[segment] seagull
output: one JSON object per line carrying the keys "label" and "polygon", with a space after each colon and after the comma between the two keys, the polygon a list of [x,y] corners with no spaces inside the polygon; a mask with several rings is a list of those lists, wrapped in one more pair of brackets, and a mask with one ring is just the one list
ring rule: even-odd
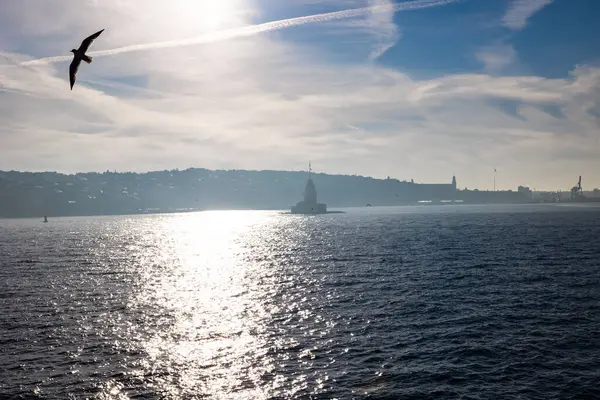
{"label": "seagull", "polygon": [[88,56],[85,54],[94,40],[104,31],[104,28],[83,40],[79,48],[80,49],[72,49],[71,51],[74,55],[73,61],[71,62],[69,70],[71,91],[74,85],[79,66],[82,60],[89,64],[92,63],[92,57]]}

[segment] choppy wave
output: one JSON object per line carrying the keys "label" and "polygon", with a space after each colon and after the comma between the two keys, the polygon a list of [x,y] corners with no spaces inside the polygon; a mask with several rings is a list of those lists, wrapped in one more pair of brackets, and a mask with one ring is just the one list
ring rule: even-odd
{"label": "choppy wave", "polygon": [[0,255],[0,397],[52,399],[79,398],[118,399],[135,398],[162,399],[194,398],[239,399],[318,398],[371,398],[375,399],[434,398],[502,399],[600,398],[600,213],[592,209],[550,209],[514,212],[510,207],[504,210],[420,212],[394,209],[305,218],[266,212],[230,212],[156,216],[53,219],[47,225],[34,221],[1,221]]}

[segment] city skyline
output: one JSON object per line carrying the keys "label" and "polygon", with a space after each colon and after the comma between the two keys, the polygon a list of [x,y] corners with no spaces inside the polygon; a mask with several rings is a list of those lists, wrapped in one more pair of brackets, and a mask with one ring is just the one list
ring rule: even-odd
{"label": "city skyline", "polygon": [[[383,178],[390,176],[422,182],[445,182],[456,174],[459,187],[493,189],[496,168],[496,189],[515,189],[519,184],[545,190],[570,189],[582,174],[584,189],[600,188],[600,71],[595,41],[600,5],[593,0],[580,0],[576,6],[565,0],[501,0],[483,1],[300,0],[274,5],[262,0],[224,0],[217,2],[174,0],[170,3],[114,0],[81,2],[64,9],[62,0],[49,0],[41,6],[30,0],[7,3],[0,18],[0,137],[1,170],[55,171],[69,173],[111,169],[139,172],[197,166],[216,169],[290,170],[305,168],[305,160],[311,159],[321,172]],[[93,45],[101,55],[79,73],[73,93],[68,90],[68,61],[27,63],[42,58],[64,56],[87,35],[104,28],[104,33]]]}
{"label": "city skyline", "polygon": [[[422,180],[417,176],[374,176],[358,173],[354,174],[334,173],[319,170],[315,171],[309,164],[310,167],[285,169],[256,169],[234,168],[223,168],[213,169],[199,166],[195,166],[184,168],[170,168],[139,171],[109,169],[97,171],[84,171],[68,172],[52,170],[4,170],[0,169],[0,174],[14,172],[28,174],[56,174],[75,177],[80,175],[109,173],[110,174],[136,174],[141,175],[168,172],[183,172],[187,171],[200,170],[217,173],[223,172],[276,173],[287,173],[306,172],[308,178],[312,175],[355,177],[379,180],[384,180],[389,179],[401,182],[407,182],[419,184],[454,184],[457,190],[500,191],[517,191],[521,188],[526,188],[533,192],[556,193],[568,193],[577,183],[578,176],[564,187],[551,188],[543,187],[530,183],[523,182],[513,187],[504,186],[500,186],[497,177],[498,172],[496,168],[492,172],[492,181],[489,187],[470,187],[461,183],[460,178],[453,174],[449,179],[442,179],[438,181],[426,181]],[[590,193],[600,189],[599,187],[587,184],[585,176],[581,176],[582,180],[583,192]]]}

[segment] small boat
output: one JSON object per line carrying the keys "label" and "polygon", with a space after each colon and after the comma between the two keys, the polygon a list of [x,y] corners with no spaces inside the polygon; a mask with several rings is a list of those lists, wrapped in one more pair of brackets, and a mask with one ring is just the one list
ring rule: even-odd
{"label": "small boat", "polygon": [[44,223],[48,223],[48,221],[47,216],[44,216],[43,224]]}

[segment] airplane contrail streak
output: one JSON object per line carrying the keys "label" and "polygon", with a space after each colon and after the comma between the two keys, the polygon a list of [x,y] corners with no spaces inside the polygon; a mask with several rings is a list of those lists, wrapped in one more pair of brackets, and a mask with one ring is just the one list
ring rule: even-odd
{"label": "airplane contrail streak", "polygon": [[[88,52],[87,54],[95,57],[112,55],[129,52],[154,49],[169,48],[216,42],[240,37],[256,35],[265,32],[303,25],[320,23],[368,15],[372,13],[393,11],[398,12],[435,7],[459,2],[463,0],[416,0],[397,4],[359,8],[293,18],[226,30],[211,32],[192,38],[125,46],[113,49]],[[21,63],[21,65],[41,65],[72,60],[72,56],[58,56],[35,59]]]}

